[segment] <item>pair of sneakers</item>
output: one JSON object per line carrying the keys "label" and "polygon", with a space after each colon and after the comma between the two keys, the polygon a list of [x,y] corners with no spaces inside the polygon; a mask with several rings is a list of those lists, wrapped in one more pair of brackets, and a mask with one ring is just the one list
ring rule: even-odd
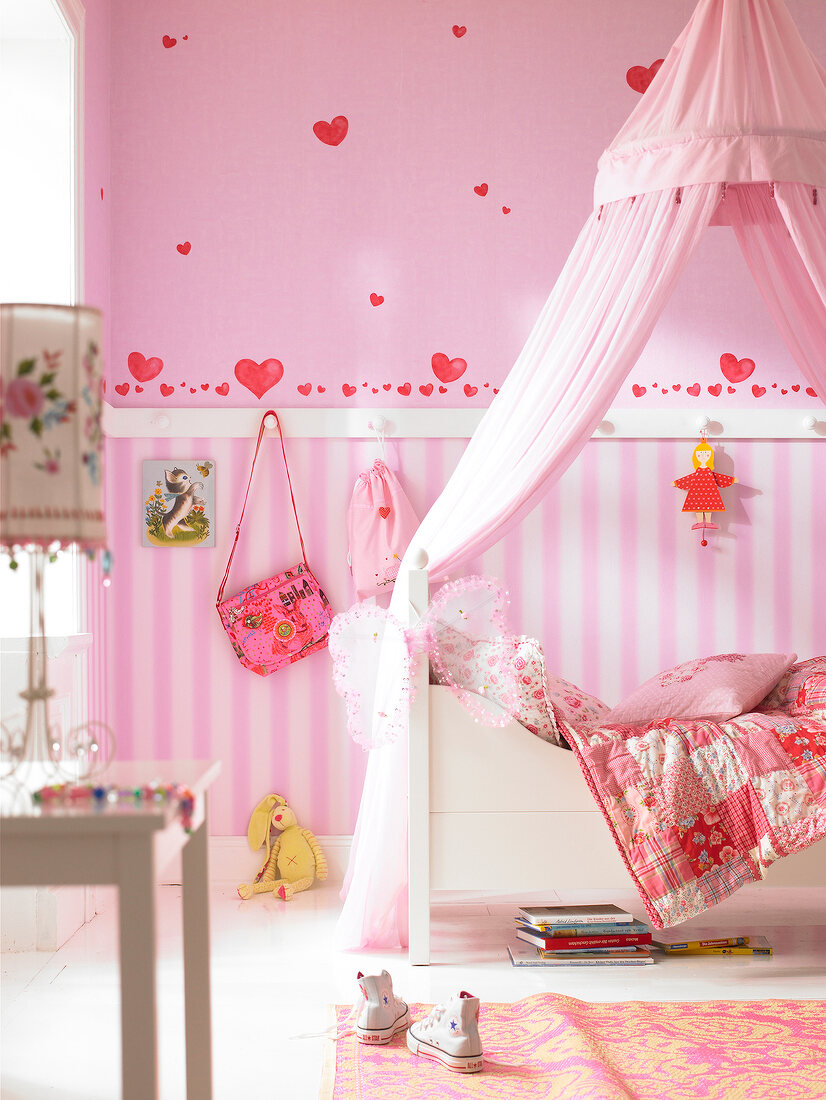
{"label": "pair of sneakers", "polygon": [[399,1032],[407,1030],[407,1046],[414,1054],[430,1058],[457,1072],[472,1073],[483,1069],[482,1046],[478,1029],[479,999],[464,991],[435,1007],[425,1019],[411,1023],[408,1005],[393,992],[391,975],[385,969],[379,975],[365,976],[360,972],[357,977],[363,1000],[359,1004],[355,1031],[359,1042],[375,1045],[386,1045]]}

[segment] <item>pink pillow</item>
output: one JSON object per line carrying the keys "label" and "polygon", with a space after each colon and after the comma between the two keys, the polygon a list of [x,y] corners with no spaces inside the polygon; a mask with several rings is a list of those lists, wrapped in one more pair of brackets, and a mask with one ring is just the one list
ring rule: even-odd
{"label": "pink pillow", "polygon": [[805,716],[826,717],[826,673],[818,673],[808,676],[803,681],[799,688],[795,702],[790,706],[789,711],[792,716]]}
{"label": "pink pillow", "polygon": [[759,709],[767,711],[778,710],[788,711],[796,702],[800,687],[807,678],[814,674],[826,674],[826,655],[820,655],[795,664],[782,676],[777,684],[761,703]]}
{"label": "pink pillow", "polygon": [[597,698],[558,676],[547,674],[546,679],[548,699],[553,708],[559,725],[569,725],[579,732],[604,723],[609,707]]}
{"label": "pink pillow", "polygon": [[773,687],[794,662],[796,654],[723,654],[685,663],[651,678],[602,719],[602,724],[642,725],[662,718],[707,718],[714,721],[724,721],[751,710]]}

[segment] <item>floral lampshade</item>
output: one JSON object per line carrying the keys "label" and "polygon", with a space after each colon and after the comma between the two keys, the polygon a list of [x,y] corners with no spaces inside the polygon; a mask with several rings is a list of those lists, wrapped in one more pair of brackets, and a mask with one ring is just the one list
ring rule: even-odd
{"label": "floral lampshade", "polygon": [[106,537],[103,507],[102,359],[100,354],[102,317],[100,311],[90,307],[29,304],[1,304],[0,315],[0,545],[8,547],[59,543],[89,549],[103,547]]}

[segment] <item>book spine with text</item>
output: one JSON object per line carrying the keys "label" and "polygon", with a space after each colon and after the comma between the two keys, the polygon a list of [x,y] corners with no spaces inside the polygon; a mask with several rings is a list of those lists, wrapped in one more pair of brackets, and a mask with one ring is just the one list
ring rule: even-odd
{"label": "book spine with text", "polygon": [[517,937],[544,949],[556,951],[568,949],[577,950],[583,950],[588,948],[641,945],[650,944],[652,938],[650,933],[604,936],[594,936],[580,935],[573,937],[548,936],[536,935],[520,928],[516,933]]}

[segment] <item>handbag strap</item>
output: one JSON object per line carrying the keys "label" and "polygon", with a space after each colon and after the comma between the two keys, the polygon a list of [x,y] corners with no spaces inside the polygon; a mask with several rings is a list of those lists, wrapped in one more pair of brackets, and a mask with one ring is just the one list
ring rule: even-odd
{"label": "handbag strap", "polygon": [[224,576],[218,592],[216,604],[220,605],[239,537],[252,481],[256,461],[265,429],[265,423],[268,416],[273,416],[278,430],[293,510],[301,546],[302,556],[305,566],[309,569],[306,552],[297,512],[286,455],[284,440],[277,414],[274,410],[269,410],[262,418],[241,514],[236,528],[235,535]]}

